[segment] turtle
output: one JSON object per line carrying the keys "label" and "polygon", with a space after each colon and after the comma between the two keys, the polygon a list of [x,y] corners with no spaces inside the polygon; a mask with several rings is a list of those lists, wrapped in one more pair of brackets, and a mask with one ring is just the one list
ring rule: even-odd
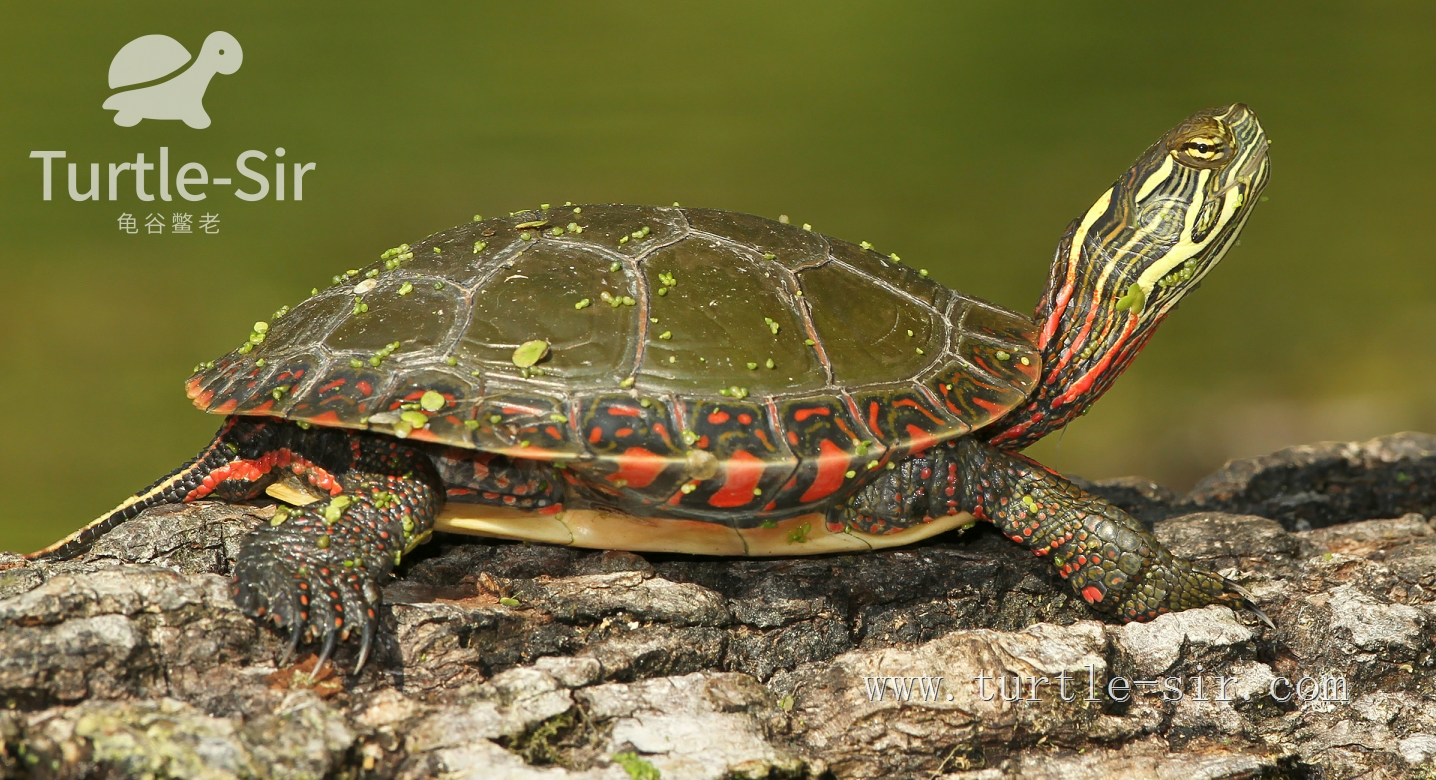
{"label": "turtle", "polygon": [[102,104],[104,109],[116,111],[115,124],[126,127],[134,126],[145,119],[179,119],[193,129],[207,128],[211,120],[203,106],[203,98],[212,77],[217,74],[233,75],[242,65],[243,53],[239,42],[229,33],[217,30],[206,37],[199,56],[188,69],[178,72],[192,57],[186,48],[173,38],[163,35],[147,35],[134,39],[120,49],[112,60],[108,76],[110,88],[130,87],[170,76],[166,81],[113,94]]}
{"label": "turtle", "polygon": [[186,389],[196,407],[226,418],[213,441],[188,462],[89,525],[31,557],[65,559],[149,506],[206,499],[245,502],[266,492],[287,502],[243,541],[233,568],[233,596],[246,615],[290,629],[288,659],[303,641],[323,642],[316,669],[354,632],[361,636],[354,669],[362,668],[375,635],[382,585],[409,552],[441,530],[582,547],[713,555],[790,556],[903,545],[984,520],[1052,565],[1091,608],[1123,621],[1147,621],[1164,613],[1215,604],[1259,611],[1241,586],[1173,554],[1137,519],[1020,453],[1085,412],[1131,362],[1166,316],[1233,246],[1269,177],[1268,142],[1255,113],[1241,103],[1198,111],[1161,137],[1062,235],[1033,318],[948,288],[892,254],[758,216],[705,208],[563,204],[474,221],[388,250],[255,325],[240,348],[195,368]]}

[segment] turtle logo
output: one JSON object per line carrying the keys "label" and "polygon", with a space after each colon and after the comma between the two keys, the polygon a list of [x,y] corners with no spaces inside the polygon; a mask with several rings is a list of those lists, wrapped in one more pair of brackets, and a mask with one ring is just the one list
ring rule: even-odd
{"label": "turtle logo", "polygon": [[242,48],[233,35],[217,30],[205,39],[199,55],[187,69],[181,70],[191,59],[190,51],[172,37],[155,34],[142,36],[127,43],[114,57],[109,68],[108,80],[111,89],[146,85],[113,94],[103,103],[103,108],[116,111],[114,120],[117,125],[130,128],[145,119],[166,120],[181,120],[191,128],[200,129],[208,127],[211,121],[203,106],[203,97],[212,77],[217,74],[234,74],[243,62]]}

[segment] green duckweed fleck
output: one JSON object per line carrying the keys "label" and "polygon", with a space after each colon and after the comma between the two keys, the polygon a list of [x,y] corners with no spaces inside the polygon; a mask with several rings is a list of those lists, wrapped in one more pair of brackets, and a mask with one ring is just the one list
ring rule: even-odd
{"label": "green duckweed fleck", "polygon": [[588,298],[584,298],[574,304],[574,308],[577,310],[583,309],[591,305],[591,300]]}
{"label": "green duckweed fleck", "polygon": [[344,495],[333,497],[323,511],[323,518],[326,523],[331,525],[339,520],[352,502],[351,497]]}
{"label": "green duckweed fleck", "polygon": [[544,358],[549,352],[549,344],[545,339],[526,341],[513,352],[512,361],[515,366],[522,368],[527,368],[534,365]]}
{"label": "green duckweed fleck", "polygon": [[442,409],[446,404],[446,398],[441,394],[433,390],[429,390],[424,392],[419,401],[420,408],[426,411],[432,412],[436,412]]}

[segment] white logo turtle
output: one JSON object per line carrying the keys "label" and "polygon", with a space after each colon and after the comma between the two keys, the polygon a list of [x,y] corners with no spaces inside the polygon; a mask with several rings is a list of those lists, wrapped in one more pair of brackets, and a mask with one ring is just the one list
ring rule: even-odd
{"label": "white logo turtle", "polygon": [[178,119],[194,129],[209,127],[210,119],[203,106],[203,96],[214,74],[232,74],[240,68],[244,56],[237,40],[227,32],[217,31],[208,35],[193,65],[181,73],[176,72],[192,58],[184,46],[171,37],[155,34],[142,36],[127,43],[113,58],[109,71],[109,86],[113,89],[157,80],[171,74],[177,74],[163,82],[114,94],[104,102],[103,109],[116,110],[115,123],[129,128],[146,119],[167,120]]}

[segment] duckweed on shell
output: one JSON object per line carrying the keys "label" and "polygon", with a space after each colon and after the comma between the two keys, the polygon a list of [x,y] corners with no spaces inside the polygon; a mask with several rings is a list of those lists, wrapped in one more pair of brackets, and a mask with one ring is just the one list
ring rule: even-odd
{"label": "duckweed on shell", "polygon": [[515,366],[522,368],[527,368],[534,365],[544,358],[549,352],[549,344],[545,339],[526,341],[513,352],[512,361]]}
{"label": "duckweed on shell", "polygon": [[420,408],[426,411],[432,412],[436,412],[442,409],[446,403],[445,397],[441,394],[433,390],[429,390],[424,392],[419,401]]}

